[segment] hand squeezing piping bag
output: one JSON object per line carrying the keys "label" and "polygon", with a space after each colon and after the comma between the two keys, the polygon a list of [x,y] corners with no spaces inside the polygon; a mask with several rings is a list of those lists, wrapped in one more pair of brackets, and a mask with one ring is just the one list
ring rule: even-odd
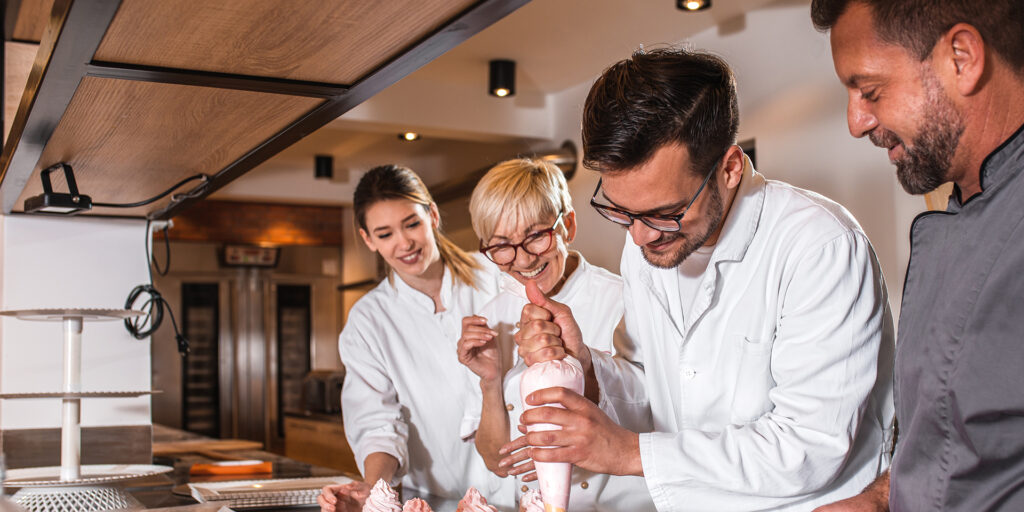
{"label": "hand squeezing piping bag", "polygon": [[[521,376],[520,393],[525,411],[539,406],[527,405],[525,398],[535,391],[551,387],[564,387],[582,395],[584,391],[584,376],[580,362],[571,356],[567,356],[563,359],[537,363],[529,367]],[[568,506],[571,482],[572,463],[535,462],[536,471],[540,490],[546,512],[565,512]],[[562,427],[551,424],[535,424],[527,426],[529,432],[557,430]],[[549,404],[555,407],[563,407],[558,404]]]}

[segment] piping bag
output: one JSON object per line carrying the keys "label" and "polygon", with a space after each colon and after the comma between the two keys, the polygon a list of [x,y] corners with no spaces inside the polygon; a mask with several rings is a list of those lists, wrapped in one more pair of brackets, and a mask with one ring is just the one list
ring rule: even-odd
{"label": "piping bag", "polygon": [[[527,405],[525,398],[532,392],[551,387],[564,387],[582,395],[584,391],[584,377],[581,364],[573,356],[567,356],[563,359],[547,361],[532,365],[521,375],[520,393],[524,411],[540,406]],[[568,506],[571,484],[572,463],[541,462],[534,461],[540,490],[544,506],[545,512],[565,512]],[[527,427],[529,432],[560,430],[560,426],[549,424],[534,424]],[[563,408],[560,404],[544,404],[548,406]]]}

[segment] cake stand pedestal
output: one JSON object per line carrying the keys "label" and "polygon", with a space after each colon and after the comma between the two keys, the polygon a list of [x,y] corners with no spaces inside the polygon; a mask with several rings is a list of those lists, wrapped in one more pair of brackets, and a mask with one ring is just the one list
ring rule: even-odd
{"label": "cake stand pedestal", "polygon": [[60,399],[62,403],[61,444],[61,466],[13,469],[7,472],[3,485],[22,488],[15,496],[15,501],[34,512],[54,510],[70,510],[91,511],[123,509],[133,504],[133,499],[116,487],[99,485],[172,471],[171,467],[147,465],[81,465],[81,398],[126,398],[152,394],[152,391],[81,391],[81,347],[84,321],[105,321],[122,320],[142,315],[141,311],[114,309],[36,309],[26,310],[0,311],[0,315],[11,316],[22,320],[62,322],[64,335],[63,356],[63,389],[59,392],[25,393],[0,393],[0,399]]}

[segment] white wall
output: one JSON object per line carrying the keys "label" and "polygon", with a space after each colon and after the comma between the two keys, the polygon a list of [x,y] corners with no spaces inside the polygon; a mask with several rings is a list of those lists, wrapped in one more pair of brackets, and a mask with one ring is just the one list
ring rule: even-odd
{"label": "white wall", "polygon": [[[733,68],[737,78],[741,120],[739,140],[755,138],[759,171],[769,177],[821,193],[844,205],[858,219],[874,245],[888,284],[891,305],[897,317],[909,251],[909,226],[915,214],[925,208],[923,199],[905,194],[896,182],[894,169],[883,152],[865,140],[856,140],[849,135],[845,118],[846,96],[833,71],[827,36],[814,31],[809,18],[809,2],[785,0],[748,13],[743,20],[733,20],[726,35],[716,28],[699,33],[687,43],[722,56]],[[617,271],[624,232],[595,214],[588,204],[597,180],[596,173],[582,168],[570,184],[581,228],[575,246],[596,264]],[[554,127],[555,138],[571,138],[579,144],[582,106],[591,83],[585,83],[557,95],[551,102],[559,119]],[[608,65],[629,55],[608,55]]]}
{"label": "white wall", "polygon": [[[148,282],[144,245],[146,221],[14,215],[0,217],[0,308],[7,310],[50,308],[121,308],[133,286]],[[8,393],[58,391],[62,388],[63,332],[61,322],[30,322],[2,316],[0,320],[0,391]],[[85,323],[82,338],[82,389],[88,391],[150,390],[150,340],[137,340],[129,335],[120,321]],[[126,399],[86,399],[82,405],[82,426],[150,425],[150,397]],[[53,428],[60,426],[60,400],[6,400],[0,402],[0,429]]]}

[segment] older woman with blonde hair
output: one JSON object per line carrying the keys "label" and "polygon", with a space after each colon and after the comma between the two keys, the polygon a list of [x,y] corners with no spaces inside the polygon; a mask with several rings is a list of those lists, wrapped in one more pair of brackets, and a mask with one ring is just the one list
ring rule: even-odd
{"label": "older woman with blonde hair", "polygon": [[[505,274],[501,292],[476,315],[464,318],[458,346],[459,360],[472,372],[471,378],[479,389],[478,401],[469,403],[460,432],[465,440],[473,442],[488,469],[504,479],[500,491],[488,497],[491,503],[511,507],[531,486],[533,465],[524,449],[516,453],[513,468],[499,466],[501,447],[520,434],[516,430],[523,407],[519,394],[520,377],[527,366],[518,358],[511,335],[526,303],[525,284],[534,280],[543,294],[571,307],[589,348],[608,352],[631,349],[626,339],[614,335],[623,315],[622,279],[602,268],[591,265],[578,252],[568,249],[577,231],[576,217],[563,173],[552,163],[533,159],[517,159],[499,163],[484,176],[474,190],[470,202],[473,229],[481,241],[481,252]],[[642,478],[599,475],[575,468],[570,505],[570,510],[655,510]]]}

